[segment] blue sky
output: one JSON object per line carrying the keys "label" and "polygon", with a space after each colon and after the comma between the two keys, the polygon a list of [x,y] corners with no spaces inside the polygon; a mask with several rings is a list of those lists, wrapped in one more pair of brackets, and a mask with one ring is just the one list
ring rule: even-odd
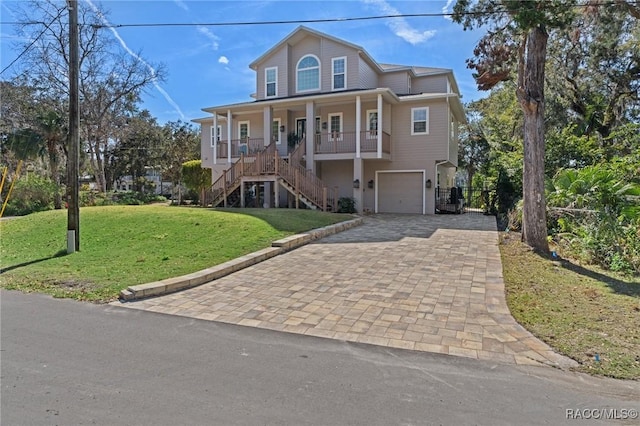
{"label": "blue sky", "polygon": [[[120,48],[133,53],[139,53],[150,63],[164,63],[169,77],[144,93],[142,107],[147,109],[161,122],[192,119],[207,116],[200,108],[251,100],[249,95],[255,91],[255,74],[247,65],[295,29],[299,24],[215,26],[202,25],[207,23],[321,19],[403,14],[436,13],[451,10],[453,1],[326,0],[322,1],[281,0],[271,1],[190,1],[185,0],[163,1],[115,1],[79,0],[89,6],[100,4],[108,11],[107,19],[112,24],[173,23],[195,24],[187,27],[127,27],[110,30],[119,40]],[[470,71],[465,64],[482,33],[466,31],[445,17],[419,17],[358,21],[304,24],[310,27],[361,46],[378,62],[439,67],[453,69],[465,102],[483,97],[483,93],[477,91]],[[20,53],[11,47],[13,28],[2,24],[0,41],[2,69]],[[1,21],[10,21],[10,1],[3,1]],[[6,78],[20,67],[18,63],[1,77]]]}

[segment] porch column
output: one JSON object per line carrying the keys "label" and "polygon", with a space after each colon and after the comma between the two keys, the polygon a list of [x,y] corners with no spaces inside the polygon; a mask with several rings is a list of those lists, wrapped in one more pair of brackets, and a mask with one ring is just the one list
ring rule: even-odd
{"label": "porch column", "polygon": [[232,129],[232,115],[231,110],[227,110],[227,123],[228,127],[227,132],[227,164],[229,168],[231,165],[231,151]]}
{"label": "porch column", "polygon": [[217,129],[218,125],[217,114],[218,113],[214,112],[213,117],[213,122],[212,137],[214,142],[213,143],[213,165],[217,164],[217,137],[218,139]]}
{"label": "porch column", "polygon": [[265,106],[263,109],[263,130],[264,146],[268,146],[273,139],[272,127],[273,115],[273,110],[271,106]]}
{"label": "porch column", "polygon": [[314,158],[315,144],[315,106],[313,101],[306,102],[306,165],[307,169],[312,171],[315,175],[316,171],[316,167]]}
{"label": "porch column", "polygon": [[383,119],[382,115],[383,113],[383,109],[382,94],[378,94],[377,99],[377,114],[378,118],[377,141],[377,158],[382,158],[382,127]]}
{"label": "porch column", "polygon": [[359,183],[359,188],[353,188],[353,198],[355,199],[357,212],[360,213],[363,211],[363,191],[365,183],[363,179],[363,162],[362,158],[354,158],[353,175],[353,180],[352,184],[357,180]]}
{"label": "porch column", "polygon": [[356,151],[355,155],[357,159],[361,157],[361,100],[360,96],[356,96]]}

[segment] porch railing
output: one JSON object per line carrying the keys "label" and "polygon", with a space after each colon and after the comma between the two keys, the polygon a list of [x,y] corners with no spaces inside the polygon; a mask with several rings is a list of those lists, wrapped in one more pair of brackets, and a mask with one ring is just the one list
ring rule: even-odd
{"label": "porch railing", "polygon": [[[317,154],[356,153],[356,132],[334,132],[332,133],[315,134],[314,153]],[[360,138],[360,152],[377,152],[377,131],[361,131]],[[389,133],[382,131],[382,152],[390,154],[391,146]]]}
{"label": "porch railing", "polygon": [[[244,139],[232,139],[230,144],[231,148],[231,158],[238,158],[242,153],[246,156],[252,156],[264,150],[264,138],[246,138]],[[217,142],[217,158],[227,158],[228,154],[229,144],[227,140],[222,140]]]}

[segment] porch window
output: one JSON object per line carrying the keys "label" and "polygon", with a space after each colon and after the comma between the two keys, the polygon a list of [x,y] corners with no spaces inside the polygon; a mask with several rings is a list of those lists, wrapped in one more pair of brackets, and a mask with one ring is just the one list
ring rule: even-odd
{"label": "porch window", "polygon": [[265,97],[273,97],[277,95],[277,67],[265,68]]}
{"label": "porch window", "polygon": [[211,126],[211,147],[214,147],[214,135],[215,137],[217,134],[217,139],[215,139],[219,143],[221,139],[222,127],[223,126],[219,125],[217,127],[217,132],[218,133],[214,132],[214,128],[215,127]]}
{"label": "porch window", "polygon": [[281,135],[280,131],[281,119],[277,118],[273,120],[272,125],[272,140],[276,142],[277,145],[281,144]]}
{"label": "porch window", "polygon": [[238,124],[238,131],[239,139],[243,141],[245,141],[249,138],[250,132],[250,122],[248,121],[240,121]]}
{"label": "porch window", "polygon": [[378,114],[377,110],[367,110],[367,139],[376,139],[378,132]]}
{"label": "porch window", "polygon": [[412,108],[411,111],[412,115],[411,126],[411,135],[425,135],[429,133],[428,119],[429,117],[429,107],[420,107],[418,108]]}
{"label": "porch window", "polygon": [[338,58],[332,58],[332,90],[342,90],[346,89],[346,57],[342,57]]}
{"label": "porch window", "polygon": [[334,140],[342,140],[342,130],[343,132],[342,125],[343,125],[342,121],[342,113],[336,113],[328,115],[330,130],[329,140],[333,141]]}
{"label": "porch window", "polygon": [[297,63],[297,92],[302,92],[316,90],[320,90],[320,61],[313,55],[306,55]]}

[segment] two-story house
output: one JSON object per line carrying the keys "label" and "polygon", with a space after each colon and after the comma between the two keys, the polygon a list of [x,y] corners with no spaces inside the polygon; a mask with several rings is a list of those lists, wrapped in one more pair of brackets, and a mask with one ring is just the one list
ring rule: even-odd
{"label": "two-story house", "polygon": [[[272,207],[302,203],[324,209],[334,208],[338,197],[354,197],[358,211],[434,214],[435,208],[435,188],[452,186],[457,165],[458,141],[458,125],[465,120],[458,87],[452,70],[419,66],[405,66],[378,63],[361,47],[306,27],[301,26],[249,65],[256,73],[256,91],[251,102],[203,108],[211,116],[193,121],[202,124],[202,166],[211,169],[214,185],[207,201],[214,205],[230,204],[232,199],[243,205],[248,187],[260,189],[260,205]],[[293,152],[288,141],[299,142]]]}

